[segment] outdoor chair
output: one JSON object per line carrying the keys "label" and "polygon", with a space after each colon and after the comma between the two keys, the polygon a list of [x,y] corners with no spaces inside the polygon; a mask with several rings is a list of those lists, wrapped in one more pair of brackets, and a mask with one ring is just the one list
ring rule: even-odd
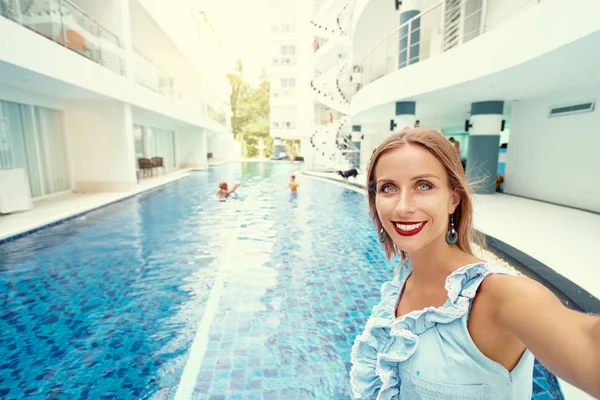
{"label": "outdoor chair", "polygon": [[151,159],[153,166],[154,169],[155,167],[158,171],[159,168],[162,168],[163,172],[165,172],[165,168],[163,162],[163,158],[161,157],[154,157]]}
{"label": "outdoor chair", "polygon": [[142,175],[147,175],[148,170],[150,172],[150,176],[153,176],[153,168],[154,166],[152,160],[151,160],[147,158],[139,158],[138,161],[138,165]]}

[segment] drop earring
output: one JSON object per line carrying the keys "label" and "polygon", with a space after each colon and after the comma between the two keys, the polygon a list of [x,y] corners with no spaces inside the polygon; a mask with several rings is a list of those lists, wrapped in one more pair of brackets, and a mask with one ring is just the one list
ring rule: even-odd
{"label": "drop earring", "polygon": [[385,232],[383,228],[384,227],[382,227],[379,233],[380,238],[379,236],[380,243],[382,243],[382,245],[385,241]]}
{"label": "drop earring", "polygon": [[455,245],[458,240],[458,234],[456,230],[455,229],[453,215],[452,213],[450,216],[450,227],[448,232],[446,236],[446,242],[450,245]]}

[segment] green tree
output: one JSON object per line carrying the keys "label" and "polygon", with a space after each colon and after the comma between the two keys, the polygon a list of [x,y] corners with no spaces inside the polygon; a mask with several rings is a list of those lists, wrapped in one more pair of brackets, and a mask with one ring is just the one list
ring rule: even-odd
{"label": "green tree", "polygon": [[241,143],[243,157],[251,158],[259,156],[259,146],[264,144],[265,150],[264,155],[268,157],[272,154],[273,147],[270,135],[270,116],[269,93],[269,82],[263,70],[259,84],[255,87],[248,84],[243,74],[243,63],[238,58],[237,62],[235,74],[228,74],[228,78],[232,89],[231,97],[232,113],[232,128],[235,139]]}

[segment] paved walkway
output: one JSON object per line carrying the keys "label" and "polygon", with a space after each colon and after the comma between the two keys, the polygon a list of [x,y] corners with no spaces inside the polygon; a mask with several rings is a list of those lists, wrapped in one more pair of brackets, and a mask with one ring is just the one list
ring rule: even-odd
{"label": "paved walkway", "polygon": [[123,199],[155,188],[185,177],[189,174],[189,170],[181,170],[165,175],[141,180],[134,190],[125,192],[97,193],[70,193],[62,194],[35,201],[33,210],[0,216],[0,242],[4,239],[24,233],[73,216],[78,215]]}

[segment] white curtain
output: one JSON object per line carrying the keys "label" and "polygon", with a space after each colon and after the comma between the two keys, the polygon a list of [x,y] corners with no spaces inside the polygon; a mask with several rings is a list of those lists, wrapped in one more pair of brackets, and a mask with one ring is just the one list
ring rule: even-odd
{"label": "white curtain", "polygon": [[37,124],[37,135],[39,146],[40,156],[44,178],[44,190],[45,194],[49,194],[69,190],[69,184],[67,162],[65,152],[65,145],[63,124],[61,112],[41,107],[35,107],[35,120]]}
{"label": "white curtain", "polygon": [[28,176],[31,192],[33,197],[37,197],[43,194],[41,182],[39,163],[37,153],[34,122],[32,118],[32,106],[25,105],[4,101],[0,101],[0,169],[7,169],[24,168]]}
{"label": "white curtain", "polygon": [[50,194],[69,189],[69,184],[62,124],[62,116],[60,112],[44,108],[4,101],[0,101],[0,169],[24,168],[28,175],[32,196],[37,197]]}
{"label": "white curtain", "polygon": [[153,129],[154,133],[154,145],[155,143],[154,152],[154,156],[163,157],[163,164],[166,169],[171,169],[175,168],[174,134],[174,132],[169,130]]}

